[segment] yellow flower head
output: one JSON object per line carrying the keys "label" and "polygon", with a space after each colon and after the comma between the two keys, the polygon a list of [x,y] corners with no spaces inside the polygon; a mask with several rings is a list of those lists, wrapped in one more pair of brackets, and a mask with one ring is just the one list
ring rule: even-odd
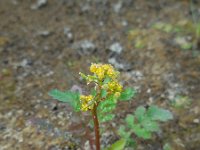
{"label": "yellow flower head", "polygon": [[119,92],[117,92],[113,95],[117,98],[120,97],[121,93]]}
{"label": "yellow flower head", "polygon": [[113,66],[112,66],[109,64],[95,64],[93,63],[90,68],[90,71],[95,74],[96,74],[99,79],[101,80],[105,78],[107,76],[113,79],[117,78],[117,77],[119,73],[119,72],[114,70]]}
{"label": "yellow flower head", "polygon": [[112,92],[121,92],[122,90],[122,86],[116,81],[111,81],[113,82],[109,82],[108,85],[108,90]]}
{"label": "yellow flower head", "polygon": [[93,73],[95,73],[97,69],[98,67],[99,69],[99,64],[96,64],[92,63],[90,67],[90,71]]}
{"label": "yellow flower head", "polygon": [[97,99],[93,99],[95,98],[91,95],[85,96],[87,95],[82,95],[80,96],[81,110],[84,111],[92,110],[93,109],[95,104],[96,104],[102,100],[106,99],[107,96],[111,95],[112,95],[117,98],[121,95],[122,89],[122,85],[119,84],[117,80],[117,78],[119,74],[119,72],[115,70],[113,66],[109,64],[98,64],[92,63],[90,67],[90,72],[91,72],[95,75],[85,75],[81,73],[80,73],[82,77],[86,79],[88,83],[94,81],[97,86],[94,87],[98,89],[96,92],[102,92],[102,90],[106,90],[105,94],[106,96],[102,96],[102,98],[100,93],[98,94]]}
{"label": "yellow flower head", "polygon": [[93,104],[92,99],[93,101],[93,96],[91,95],[85,96],[87,95],[81,95],[80,98],[81,106],[81,110],[84,111],[91,110],[93,108]]}

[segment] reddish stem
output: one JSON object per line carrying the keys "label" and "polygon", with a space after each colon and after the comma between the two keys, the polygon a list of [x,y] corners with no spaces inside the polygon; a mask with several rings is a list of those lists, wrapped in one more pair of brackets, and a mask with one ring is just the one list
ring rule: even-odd
{"label": "reddish stem", "polygon": [[99,128],[99,124],[97,114],[97,105],[94,105],[94,107],[92,111],[92,115],[94,124],[95,136],[95,138],[96,150],[100,150],[100,139]]}

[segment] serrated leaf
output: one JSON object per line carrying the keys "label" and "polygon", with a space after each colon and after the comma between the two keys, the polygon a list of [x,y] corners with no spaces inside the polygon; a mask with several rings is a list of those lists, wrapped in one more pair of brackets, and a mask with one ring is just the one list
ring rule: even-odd
{"label": "serrated leaf", "polygon": [[101,97],[104,98],[106,97],[107,93],[108,92],[104,89],[102,89],[101,92]]}
{"label": "serrated leaf", "polygon": [[126,143],[126,139],[122,139],[124,138],[121,139],[117,141],[108,148],[105,150],[123,150],[125,147]]}
{"label": "serrated leaf", "polygon": [[103,113],[108,113],[113,111],[116,107],[117,106],[113,105],[111,106],[102,108],[101,111]]}
{"label": "serrated leaf", "polygon": [[130,131],[129,133],[125,131],[125,126],[123,125],[122,124],[118,130],[118,134],[123,138],[128,139],[130,136]]}
{"label": "serrated leaf", "polygon": [[99,115],[99,120],[102,124],[102,122],[106,122],[111,120],[116,116],[113,114],[109,114],[102,116],[103,115]]}
{"label": "serrated leaf", "polygon": [[121,125],[119,129],[118,128],[118,133],[120,136],[121,137],[127,140],[126,141],[126,142],[128,146],[135,147],[136,146],[136,142],[131,138],[133,137],[130,137],[132,133],[132,131],[128,130],[130,131],[126,131],[126,129],[124,125]]}
{"label": "serrated leaf", "polygon": [[128,140],[127,138],[127,145],[134,149],[135,149],[137,143],[136,142],[133,138],[129,138]]}
{"label": "serrated leaf", "polygon": [[116,96],[115,98],[114,94],[107,96],[105,101],[111,101],[116,103],[117,101]]}
{"label": "serrated leaf", "polygon": [[144,128],[145,130],[153,132],[158,131],[159,131],[159,127],[158,123],[154,121],[149,119],[150,118],[148,118],[144,119],[141,123],[141,124]]}
{"label": "serrated leaf", "polygon": [[98,108],[98,114],[100,122],[104,122],[112,120],[114,118],[114,114],[111,114],[111,113],[116,107],[116,100],[112,95],[107,98],[106,99],[106,100],[100,102]]}
{"label": "serrated leaf", "polygon": [[59,101],[68,103],[71,107],[73,107],[75,111],[79,111],[80,109],[80,99],[79,101],[80,94],[78,92],[66,91],[68,92],[63,92],[56,89],[53,90],[52,90],[48,93],[50,97],[51,96],[55,99]]}
{"label": "serrated leaf", "polygon": [[164,122],[168,120],[173,119],[173,117],[172,113],[168,110],[163,109],[153,105],[152,107],[151,105],[147,111],[147,116],[151,118],[153,120],[157,120],[162,121]]}
{"label": "serrated leaf", "polygon": [[151,132],[150,132],[143,128],[138,124],[135,124],[132,129],[135,134],[139,137],[145,139],[150,139],[151,137]]}
{"label": "serrated leaf", "polygon": [[129,114],[128,114],[125,120],[129,127],[132,127],[134,124],[134,116]]}
{"label": "serrated leaf", "polygon": [[119,100],[124,101],[129,100],[135,95],[136,91],[132,88],[126,88],[121,94],[119,98]]}
{"label": "serrated leaf", "polygon": [[146,110],[143,106],[141,106],[137,107],[137,108],[134,114],[135,114],[135,115],[139,122],[140,122],[144,119]]}
{"label": "serrated leaf", "polygon": [[112,107],[116,105],[116,102],[107,100],[105,100],[101,102],[100,103],[98,107],[101,111],[102,109],[108,107]]}
{"label": "serrated leaf", "polygon": [[112,80],[108,77],[106,77],[103,82],[103,84],[106,84]]}
{"label": "serrated leaf", "polygon": [[103,101],[101,101],[98,107],[99,114],[100,113],[102,113],[105,109],[112,110],[115,108],[117,103],[116,103],[115,99],[111,96],[110,97]]}
{"label": "serrated leaf", "polygon": [[123,137],[124,137],[125,134],[126,136],[125,127],[124,125],[121,125],[118,130],[118,134]]}

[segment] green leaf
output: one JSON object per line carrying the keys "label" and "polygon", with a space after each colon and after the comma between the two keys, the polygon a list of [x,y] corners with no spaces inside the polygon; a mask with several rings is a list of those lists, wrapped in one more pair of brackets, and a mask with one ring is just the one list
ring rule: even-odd
{"label": "green leaf", "polygon": [[125,120],[127,124],[129,131],[125,131],[125,127],[124,126],[120,127],[120,128],[118,131],[121,137],[125,138],[127,142],[128,146],[130,141],[131,141],[130,136],[133,133],[139,137],[145,139],[150,139],[151,137],[152,132],[155,132],[160,130],[159,125],[157,121],[166,121],[173,118],[172,113],[167,110],[159,108],[156,106],[150,106],[147,110],[145,107],[141,106],[139,107],[138,107],[134,113],[134,115],[127,115],[126,119]]}
{"label": "green leaf", "polygon": [[88,81],[90,82],[93,81],[97,81],[97,77],[96,76],[88,75],[86,76]]}
{"label": "green leaf", "polygon": [[164,144],[163,149],[164,150],[172,150],[172,149],[169,143],[165,143],[167,144]]}
{"label": "green leaf", "polygon": [[134,94],[135,96],[136,91],[132,88],[127,88],[121,93],[121,97],[120,95],[119,100],[123,101],[130,100],[132,97],[133,99]]}
{"label": "green leaf", "polygon": [[125,129],[126,129],[124,125],[121,125],[119,128],[118,133],[120,136],[124,138],[125,136],[126,138],[126,133]]}
{"label": "green leaf", "polygon": [[129,114],[128,114],[125,120],[129,127],[132,127],[134,124],[134,116]]}
{"label": "green leaf", "polygon": [[95,97],[97,93],[95,89],[92,89],[91,91],[91,95]]}
{"label": "green leaf", "polygon": [[102,89],[101,92],[101,97],[104,98],[106,97],[107,93],[108,92],[104,89]]}
{"label": "green leaf", "polygon": [[113,114],[109,114],[105,115],[99,115],[99,120],[101,123],[106,122],[111,120],[116,116]]}
{"label": "green leaf", "polygon": [[151,137],[151,132],[150,132],[143,128],[138,124],[134,124],[134,125],[132,129],[135,134],[139,137],[145,139],[150,139]]}
{"label": "green leaf", "polygon": [[103,113],[108,113],[113,111],[116,107],[117,106],[113,105],[111,106],[102,108],[101,111]]}
{"label": "green leaf", "polygon": [[105,101],[111,101],[115,103],[117,102],[116,96],[115,98],[114,94],[107,96]]}
{"label": "green leaf", "polygon": [[130,137],[131,133],[130,132],[126,132],[125,130],[125,126],[123,125],[122,124],[118,130],[118,134],[123,138],[128,139]]}
{"label": "green leaf", "polygon": [[173,116],[171,112],[167,110],[163,109],[153,105],[152,107],[151,105],[147,111],[147,113],[148,117],[149,117],[153,120],[157,120],[162,121],[164,122],[168,120],[173,119]]}
{"label": "green leaf", "polygon": [[138,106],[135,112],[135,115],[139,122],[140,122],[144,119],[146,110],[143,106],[139,106],[139,108]]}
{"label": "green leaf", "polygon": [[124,138],[121,139],[117,141],[108,148],[105,150],[123,150],[125,147],[126,143],[126,139],[122,139]]}
{"label": "green leaf", "polygon": [[98,107],[98,108],[100,111],[105,108],[110,107],[115,107],[116,106],[116,102],[109,100],[105,100],[101,102],[100,103]]}
{"label": "green leaf", "polygon": [[128,140],[127,138],[127,145],[131,147],[133,150],[135,149],[137,143],[136,142],[133,138],[129,138]]}
{"label": "green leaf", "polygon": [[107,97],[106,100],[100,102],[98,108],[97,107],[98,112],[97,112],[99,117],[99,121],[102,122],[104,122],[109,121],[113,119],[115,115],[110,113],[112,113],[112,112],[116,107],[116,98],[115,100],[114,96],[110,95],[112,96]]}
{"label": "green leaf", "polygon": [[106,77],[103,82],[103,84],[106,84],[111,81],[110,77]]}
{"label": "green leaf", "polygon": [[52,90],[48,93],[50,97],[51,96],[55,99],[59,101],[68,103],[75,111],[79,111],[80,109],[80,94],[78,92],[66,91],[68,92],[63,92],[56,89],[53,90]]}
{"label": "green leaf", "polygon": [[124,124],[123,126],[122,124],[118,130],[118,133],[120,136],[121,137],[127,140],[126,141],[126,142],[128,146],[135,147],[136,146],[136,142],[134,141],[135,140],[130,137],[132,133],[132,131],[126,131]]}
{"label": "green leaf", "polygon": [[159,127],[158,123],[154,121],[149,119],[150,118],[148,118],[144,119],[141,123],[141,124],[144,128],[145,130],[153,132],[158,131],[159,131]]}
{"label": "green leaf", "polygon": [[85,80],[87,80],[88,77],[84,74],[80,72],[81,73],[79,73],[81,77]]}

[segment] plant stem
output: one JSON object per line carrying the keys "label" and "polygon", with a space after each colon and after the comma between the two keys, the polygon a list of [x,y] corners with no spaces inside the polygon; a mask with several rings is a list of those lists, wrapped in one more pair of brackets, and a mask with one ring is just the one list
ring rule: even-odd
{"label": "plant stem", "polygon": [[99,128],[99,124],[97,114],[97,105],[94,105],[94,107],[92,111],[92,115],[94,124],[95,136],[95,138],[96,150],[100,150],[100,141]]}

